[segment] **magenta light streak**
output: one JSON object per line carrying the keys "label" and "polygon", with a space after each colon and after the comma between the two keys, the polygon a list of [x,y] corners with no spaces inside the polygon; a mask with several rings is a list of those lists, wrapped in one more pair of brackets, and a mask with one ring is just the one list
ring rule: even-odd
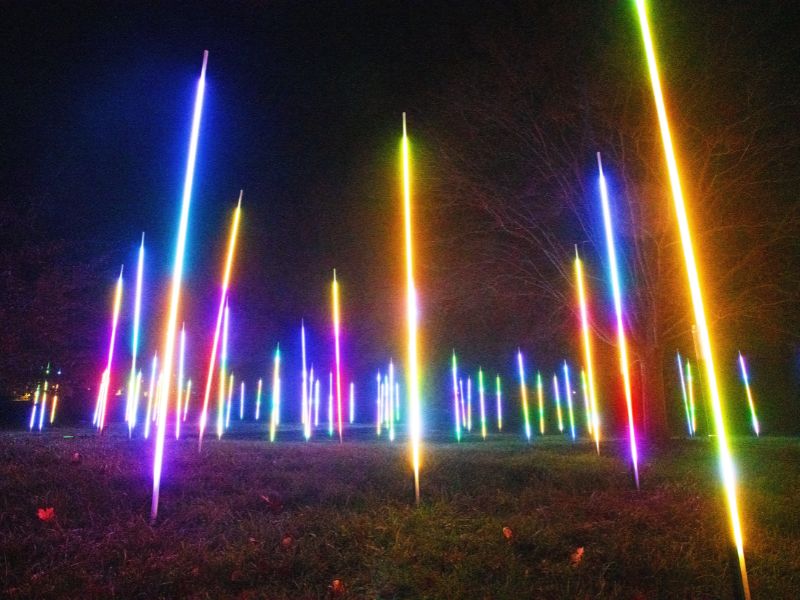
{"label": "magenta light streak", "polygon": [[180,339],[179,364],[177,386],[177,397],[175,419],[175,437],[177,441],[180,437],[180,427],[182,412],[184,369],[186,337],[185,332],[185,324],[183,324],[181,330]]}
{"label": "magenta light streak", "polygon": [[116,289],[114,308],[114,312],[112,320],[112,328],[109,347],[108,361],[105,373],[104,382],[105,385],[101,384],[101,396],[98,403],[100,408],[98,413],[97,424],[98,428],[102,432],[104,428],[106,410],[111,379],[114,348],[117,328],[118,325],[123,283],[123,267],[121,267]]}

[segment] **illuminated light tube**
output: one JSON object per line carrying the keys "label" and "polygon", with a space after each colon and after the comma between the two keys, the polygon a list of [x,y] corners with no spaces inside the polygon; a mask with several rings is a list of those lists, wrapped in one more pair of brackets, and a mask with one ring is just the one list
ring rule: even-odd
{"label": "illuminated light tube", "polygon": [[564,360],[563,368],[565,383],[565,393],[567,402],[571,436],[573,441],[576,439],[573,404],[572,397],[573,393],[571,383],[568,364]]}
{"label": "illuminated light tube", "polygon": [[262,378],[259,378],[257,385],[256,403],[255,414],[255,420],[258,421],[260,420],[260,412],[262,392],[263,382]]}
{"label": "illuminated light tube", "polygon": [[[220,299],[210,358],[207,378],[199,423],[198,449],[202,447],[202,442],[207,423],[209,400],[213,382],[213,377],[216,366],[216,357],[224,315],[226,308],[230,278],[235,252],[238,228],[240,220],[243,191],[240,190],[239,199],[233,218],[228,244],[227,255],[223,275]],[[224,386],[224,380],[221,379],[220,385]],[[218,422],[218,437],[220,434],[220,428]]]}
{"label": "illuminated light tube", "polygon": [[459,378],[459,393],[461,408],[461,414],[462,420],[461,424],[462,426],[462,430],[466,430],[466,399],[464,391],[463,382],[463,378]]}
{"label": "illuminated light tube", "polygon": [[609,199],[600,154],[597,153],[600,187],[604,225],[616,319],[620,367],[623,380],[626,405],[627,410],[631,457],[634,476],[637,491],[639,488],[638,453],[636,438],[629,368],[629,363],[625,330],[617,261]]}
{"label": "illuminated light tube", "polygon": [[157,353],[155,353],[151,365],[151,374],[149,382],[148,395],[148,401],[146,415],[144,434],[145,439],[149,439],[149,434],[152,421],[152,417],[154,402],[155,387],[158,376],[157,366],[158,362],[158,358]]}
{"label": "illuminated light tube", "polygon": [[336,277],[336,269],[333,269],[332,296],[334,329],[335,349],[336,387],[336,414],[340,444],[343,442],[342,407],[341,376],[340,345],[340,319],[339,302],[338,283]]}
{"label": "illuminated light tube", "polygon": [[689,406],[691,421],[691,427],[693,437],[697,433],[695,404],[694,393],[694,381],[690,361],[686,360],[686,374],[687,388],[689,395]]}
{"label": "illuminated light tube", "polygon": [[376,435],[379,436],[381,435],[382,422],[382,380],[380,371],[378,371],[376,379],[377,387],[376,410]]}
{"label": "illuminated light tube", "polygon": [[680,352],[676,352],[676,356],[678,369],[680,380],[682,396],[687,422],[688,433],[690,437],[694,435],[694,430],[687,391],[687,387],[684,375],[684,368],[682,358]]}
{"label": "illuminated light tube", "polygon": [[307,368],[306,345],[306,339],[305,334],[304,321],[301,320],[301,357],[302,361],[301,382],[302,387],[301,394],[301,404],[302,422],[305,440],[310,439],[310,411],[308,407],[309,401],[309,389]]}
{"label": "illuminated light tube", "polygon": [[[393,361],[394,360],[390,359],[388,374],[387,391],[387,411],[386,415],[387,419],[387,424],[394,421],[394,405],[395,379]],[[391,437],[393,440],[393,433]]]}
{"label": "illuminated light tube", "polygon": [[187,380],[185,395],[183,414],[183,421],[185,422],[187,417],[190,397],[191,397],[191,391],[192,383],[191,378]]}
{"label": "illuminated light tube", "polygon": [[279,423],[280,397],[280,349],[277,345],[274,357],[272,391],[272,406],[270,423],[269,436],[270,442],[274,442],[276,434],[277,427]]}
{"label": "illuminated light tube", "polygon": [[750,387],[748,373],[742,353],[739,351],[738,355],[741,372],[750,411],[752,427],[757,438],[760,434],[759,423],[756,414],[754,403]]}
{"label": "illuminated light tube", "polygon": [[319,427],[319,418],[320,396],[320,381],[318,377],[314,383],[315,407],[315,427]]}
{"label": "illuminated light tube", "polygon": [[133,414],[135,386],[136,386],[136,363],[138,351],[138,342],[140,325],[144,254],[144,233],[143,232],[138,255],[136,284],[134,302],[134,317],[132,341],[132,352],[131,367],[128,384],[126,410],[126,421],[128,424],[129,438],[131,437],[136,418]]}
{"label": "illuminated light tube", "polygon": [[496,387],[496,401],[497,419],[498,431],[502,431],[502,406],[501,383],[500,376],[496,374],[496,381],[495,379]]}
{"label": "illuminated light tube", "polygon": [[101,392],[98,397],[96,415],[96,424],[101,433],[104,428],[106,409],[109,391],[114,349],[117,327],[118,323],[122,297],[123,278],[123,268],[121,267],[119,276],[117,281],[114,304],[107,366],[104,375],[100,388]]}
{"label": "illuminated light tube", "polygon": [[467,376],[467,429],[470,433],[472,430],[472,392],[471,377]]}
{"label": "illuminated light tube", "polygon": [[329,372],[329,385],[328,408],[328,432],[330,437],[332,437],[334,432],[334,424],[333,391],[333,376],[332,372]]}
{"label": "illuminated light tube", "polygon": [[542,382],[541,373],[537,370],[537,389],[539,420],[539,425],[540,435],[545,435],[545,426],[544,403],[543,386]]}
{"label": "illuminated light tube", "polygon": [[458,382],[457,375],[457,360],[455,352],[453,350],[452,359],[452,376],[453,382],[454,404],[454,409],[455,431],[456,439],[459,443],[461,440],[461,420],[459,408]]}
{"label": "illuminated light tube", "polygon": [[185,322],[181,329],[179,349],[179,360],[177,386],[177,394],[175,420],[175,437],[177,441],[180,437],[180,426],[182,414],[183,389],[185,354],[186,339],[185,330]]}
{"label": "illuminated light tube", "polygon": [[245,388],[245,384],[243,380],[240,384],[240,409],[239,413],[240,421],[244,419],[244,406]]}
{"label": "illuminated light tube", "polygon": [[522,355],[520,350],[518,348],[518,364],[519,372],[522,407],[524,422],[525,434],[528,441],[530,442],[531,438],[531,429],[529,419],[528,403],[527,394],[527,389],[525,381],[525,375]]}
{"label": "illuminated light tube", "polygon": [[743,537],[738,508],[735,468],[728,444],[723,407],[716,377],[711,338],[707,324],[698,270],[696,264],[689,223],[681,186],[677,162],[672,144],[666,109],[662,93],[654,49],[644,0],[636,1],[662,138],[677,217],[694,312],[695,321],[697,325],[716,430],[721,474],[730,516],[733,543],[736,549],[741,583],[741,595],[747,600],[751,599],[745,560]]}
{"label": "illuminated light tube", "polygon": [[47,407],[48,387],[48,382],[49,381],[45,380],[44,385],[41,405],[39,413],[38,430],[41,431],[43,426],[44,420],[44,416],[46,412]]}
{"label": "illuminated light tube", "polygon": [[403,112],[403,133],[401,145],[403,183],[405,246],[408,342],[408,367],[407,372],[408,402],[408,427],[411,449],[411,460],[414,473],[416,505],[420,500],[420,492],[419,477],[421,466],[422,440],[421,404],[418,359],[418,325],[419,311],[417,294],[414,276],[413,259],[412,211],[410,183],[410,151],[406,125],[406,116]]}
{"label": "illuminated light tube", "polygon": [[563,433],[564,431],[562,410],[561,408],[560,393],[558,379],[557,374],[553,374],[553,386],[556,406],[557,420],[559,432]]}
{"label": "illuminated light tube", "polygon": [[226,431],[230,425],[230,420],[232,404],[233,389],[234,379],[234,374],[230,372],[228,390],[226,406],[225,427]]}
{"label": "illuminated light tube", "polygon": [[582,264],[576,245],[575,268],[581,324],[586,372],[586,388],[588,388],[588,403],[591,416],[589,420],[589,433],[594,437],[597,453],[600,453],[600,431],[596,392],[590,336],[590,328]]}
{"label": "illuminated light tube", "polygon": [[35,391],[32,409],[29,424],[29,430],[32,431],[36,420],[37,409],[39,401],[41,390],[41,384],[37,384],[37,387]]}
{"label": "illuminated light tube", "polygon": [[221,439],[224,429],[225,389],[226,378],[227,356],[229,328],[229,306],[227,298],[224,305],[224,314],[222,332],[222,347],[220,357],[218,395],[217,428],[217,438]]}
{"label": "illuminated light tube", "polygon": [[479,368],[478,378],[479,380],[479,402],[481,422],[481,430],[482,438],[486,440],[487,434],[486,424],[485,405],[484,388],[483,377],[483,373],[481,368]]}
{"label": "illuminated light tube", "polygon": [[354,383],[350,381],[349,392],[349,424],[353,424],[355,415],[355,400]]}
{"label": "illuminated light tube", "polygon": [[155,521],[157,516],[160,482],[161,477],[167,414],[169,405],[170,381],[172,374],[177,321],[180,304],[180,297],[186,241],[188,230],[191,196],[204,94],[205,76],[208,52],[204,51],[201,74],[198,82],[190,140],[189,152],[185,177],[172,280],[170,304],[165,335],[163,358],[163,393],[159,395],[159,421],[156,433],[156,446],[154,456],[153,483],[153,492],[151,508],[151,520]]}
{"label": "illuminated light tube", "polygon": [[58,394],[57,390],[59,385],[57,383],[55,386],[52,405],[49,419],[49,423],[51,426],[54,422],[58,401]]}

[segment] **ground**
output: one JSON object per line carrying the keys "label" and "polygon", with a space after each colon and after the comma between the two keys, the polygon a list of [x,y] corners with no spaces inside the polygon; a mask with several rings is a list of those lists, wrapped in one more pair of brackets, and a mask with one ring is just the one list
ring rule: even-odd
{"label": "ground", "polygon": [[[603,444],[599,458],[589,442],[572,443],[550,437],[528,445],[511,435],[427,445],[424,456],[421,505],[416,508],[406,445],[364,438],[360,441],[268,442],[260,438],[207,440],[199,453],[196,438],[168,442],[158,520],[150,524],[152,441],[130,440],[119,430],[99,436],[90,430],[52,430],[43,434],[0,433],[0,596],[11,598],[265,598],[274,599],[353,598],[512,599],[521,598],[731,598],[733,576],[729,560],[729,525],[717,478],[712,439],[678,440],[658,448],[643,448],[642,491],[633,489],[622,442]],[[800,441],[793,439],[735,439],[748,568],[754,598],[796,598],[800,592],[800,563],[796,540],[800,530],[796,494],[800,486]]]}

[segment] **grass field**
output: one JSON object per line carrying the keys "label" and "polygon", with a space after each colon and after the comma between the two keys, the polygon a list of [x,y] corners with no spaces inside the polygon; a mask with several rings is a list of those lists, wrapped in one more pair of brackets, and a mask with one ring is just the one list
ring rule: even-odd
{"label": "grass field", "polygon": [[[0,598],[381,598],[489,599],[518,598],[728,598],[731,594],[727,518],[718,485],[714,455],[710,440],[678,441],[662,449],[645,448],[641,492],[633,491],[621,448],[607,443],[598,458],[588,443],[573,444],[549,439],[527,446],[510,436],[487,442],[428,445],[422,478],[422,505],[416,508],[405,446],[373,441],[347,442],[342,446],[329,441],[269,443],[255,439],[208,440],[199,454],[195,438],[169,443],[158,523],[150,525],[151,445],[113,433],[101,437],[89,431],[55,430],[44,434],[0,433]],[[797,598],[800,594],[800,508],[800,441],[786,438],[734,441],[741,483],[748,566],[754,599]],[[52,507],[51,518],[36,513]]]}

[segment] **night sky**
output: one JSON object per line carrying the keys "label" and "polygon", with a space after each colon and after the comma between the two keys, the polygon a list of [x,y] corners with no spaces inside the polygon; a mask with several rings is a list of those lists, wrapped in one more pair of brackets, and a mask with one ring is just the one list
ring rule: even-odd
{"label": "night sky", "polygon": [[[546,36],[563,45],[578,44],[576,34],[593,30],[593,10],[584,6],[559,22],[545,3],[313,2],[249,2],[229,3],[157,3],[144,9],[141,3],[5,3],[3,11],[0,101],[0,185],[4,202],[35,202],[45,207],[50,234],[73,241],[75,260],[102,259],[108,296],[89,300],[105,311],[120,263],[132,275],[139,236],[145,231],[148,256],[145,355],[153,351],[171,265],[195,85],[204,49],[209,49],[207,90],[191,212],[184,303],[195,370],[205,369],[229,220],[240,187],[244,189],[242,233],[232,286],[232,364],[249,378],[266,376],[276,342],[297,360],[301,317],[308,324],[312,359],[327,365],[329,348],[330,271],[336,267],[343,290],[344,349],[349,370],[364,378],[391,357],[403,358],[401,210],[397,158],[402,111],[408,112],[410,133],[449,124],[430,121],[449,79],[476,59],[476,44],[487,37],[501,40],[510,23],[533,36]],[[609,36],[608,22],[633,26],[632,4],[606,3],[612,18],[603,20],[597,36]],[[486,356],[488,367],[510,370],[517,341],[508,339],[491,346],[507,345],[509,354]],[[419,190],[432,174],[418,167]],[[436,339],[437,352],[449,346],[448,339]],[[448,324],[429,324],[432,331],[446,331]]]}

